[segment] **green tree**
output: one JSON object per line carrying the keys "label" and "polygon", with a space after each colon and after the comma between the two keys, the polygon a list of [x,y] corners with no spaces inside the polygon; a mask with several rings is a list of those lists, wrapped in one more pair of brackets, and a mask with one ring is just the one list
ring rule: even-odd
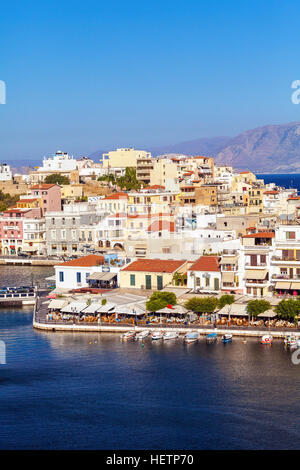
{"label": "green tree", "polygon": [[152,294],[150,298],[147,302],[146,305],[147,310],[151,312],[155,312],[166,307],[168,304],[175,305],[176,305],[177,301],[176,296],[174,293],[170,292],[165,292],[157,291]]}
{"label": "green tree", "polygon": [[70,181],[68,177],[63,175],[57,174],[50,174],[52,175],[48,175],[45,179],[45,183],[49,184],[68,185],[70,184]]}
{"label": "green tree", "polygon": [[197,313],[213,313],[216,308],[218,304],[218,299],[214,297],[204,297],[200,298],[196,297],[194,297],[190,299],[184,304],[187,309]]}
{"label": "green tree", "polygon": [[278,316],[283,319],[295,319],[296,315],[298,315],[298,314],[300,310],[300,304],[299,300],[287,299],[289,300],[282,300],[275,308],[275,310]]}
{"label": "green tree", "polygon": [[225,294],[220,297],[218,301],[218,305],[220,309],[224,307],[226,305],[230,305],[234,303],[235,299],[234,295]]}
{"label": "green tree", "polygon": [[248,314],[254,317],[270,309],[271,309],[271,303],[263,299],[254,299],[247,302],[247,310]]}
{"label": "green tree", "polygon": [[121,189],[132,190],[136,190],[140,189],[141,185],[141,183],[137,180],[136,173],[136,169],[132,167],[126,167],[125,174],[125,175],[121,177],[116,181],[118,185]]}

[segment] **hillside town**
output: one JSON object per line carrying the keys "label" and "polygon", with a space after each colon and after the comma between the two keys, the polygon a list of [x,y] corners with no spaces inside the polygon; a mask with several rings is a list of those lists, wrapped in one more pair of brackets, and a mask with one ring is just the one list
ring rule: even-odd
{"label": "hillside town", "polygon": [[270,298],[284,293],[297,296],[300,292],[300,197],[295,189],[288,189],[265,183],[249,171],[236,172],[231,166],[216,166],[212,157],[183,155],[154,157],[147,151],[124,148],[103,154],[97,163],[86,157],[77,159],[61,151],[48,158],[44,158],[42,164],[25,174],[14,174],[6,163],[0,164],[0,186],[2,195],[9,194],[15,201],[13,205],[4,209],[0,218],[0,252],[3,259],[51,260],[56,269],[51,283],[60,293],[72,289],[116,289],[162,290],[171,287],[186,288],[195,293],[216,294],[224,293],[245,295],[251,298]]}

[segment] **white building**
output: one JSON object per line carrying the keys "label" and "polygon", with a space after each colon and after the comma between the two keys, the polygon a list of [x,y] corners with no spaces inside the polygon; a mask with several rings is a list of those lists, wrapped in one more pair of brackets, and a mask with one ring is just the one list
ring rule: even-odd
{"label": "white building", "polygon": [[221,288],[221,276],[220,261],[220,257],[216,256],[201,256],[190,268],[187,273],[187,287],[196,290],[196,289],[205,292],[219,292]]}
{"label": "white building", "polygon": [[105,265],[105,257],[98,255],[89,255],[54,266],[55,270],[56,288],[67,289],[76,289],[84,287],[89,287],[88,281],[90,278],[97,282],[103,281],[104,283],[108,283],[112,287],[119,285],[119,276],[120,266],[115,266]]}
{"label": "white building", "polygon": [[0,164],[0,181],[8,181],[12,179],[12,173],[9,165],[5,163],[1,163],[3,164]]}
{"label": "white building", "polygon": [[67,171],[72,171],[77,169],[77,160],[73,156],[69,156],[68,153],[59,150],[52,156],[48,158],[44,157],[43,161],[43,165],[37,169],[37,172],[44,172]]}

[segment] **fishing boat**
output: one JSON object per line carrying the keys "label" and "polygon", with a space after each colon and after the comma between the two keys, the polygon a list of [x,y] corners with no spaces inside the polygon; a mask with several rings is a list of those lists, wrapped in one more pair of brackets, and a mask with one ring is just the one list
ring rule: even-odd
{"label": "fishing boat", "polygon": [[176,331],[170,331],[165,333],[164,332],[163,338],[164,340],[168,340],[175,339],[179,337],[179,333]]}
{"label": "fishing boat", "polygon": [[289,338],[287,345],[289,348],[290,349],[296,349],[298,347],[298,343],[296,337],[292,335]]}
{"label": "fishing boat", "polygon": [[129,331],[128,331],[122,335],[121,334],[121,338],[123,341],[134,340],[136,337],[136,332],[133,330]]}
{"label": "fishing boat", "polygon": [[161,331],[158,331],[152,334],[152,340],[159,340],[163,338],[164,334],[164,332],[160,330]]}
{"label": "fishing boat", "polygon": [[272,336],[268,334],[269,335],[263,335],[261,339],[261,344],[272,344],[273,337]]}
{"label": "fishing boat", "polygon": [[232,334],[224,334],[222,337],[222,341],[223,343],[227,343],[232,341]]}
{"label": "fishing boat", "polygon": [[200,335],[198,331],[193,331],[191,332],[186,334],[183,339],[184,339],[184,343],[185,342],[188,344],[193,343],[198,341],[200,337]]}
{"label": "fishing boat", "polygon": [[144,330],[140,332],[136,335],[136,339],[139,340],[143,340],[149,336],[150,332],[148,330]]}
{"label": "fishing boat", "polygon": [[206,336],[206,342],[209,343],[214,343],[217,339],[217,334],[215,333],[211,333],[207,335]]}

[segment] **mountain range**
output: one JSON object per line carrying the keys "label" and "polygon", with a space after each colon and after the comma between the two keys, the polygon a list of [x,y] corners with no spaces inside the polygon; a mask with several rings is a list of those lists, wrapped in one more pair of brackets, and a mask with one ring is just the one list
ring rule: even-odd
{"label": "mountain range", "polygon": [[[202,138],[179,143],[155,147],[143,146],[143,148],[151,152],[153,156],[172,155],[184,154],[189,155],[204,155],[214,157],[217,165],[227,164],[238,170],[250,170],[257,173],[300,173],[300,122],[292,122],[292,123],[277,125],[267,125],[246,131],[234,137],[220,136],[208,138]],[[21,171],[25,172],[27,165],[34,166],[42,163],[38,161],[26,159],[22,160],[12,160],[8,162],[13,168],[14,172]],[[97,162],[99,162],[99,156],[108,150],[103,149],[88,155]]]}
{"label": "mountain range", "polygon": [[268,125],[249,130],[240,134],[235,137],[215,137],[207,139],[200,139],[184,142],[174,145],[151,148],[152,155],[168,154],[209,155],[215,158],[215,163],[218,165],[226,164],[231,166],[238,170],[249,170],[259,173],[300,173],[300,121],[281,125]]}

